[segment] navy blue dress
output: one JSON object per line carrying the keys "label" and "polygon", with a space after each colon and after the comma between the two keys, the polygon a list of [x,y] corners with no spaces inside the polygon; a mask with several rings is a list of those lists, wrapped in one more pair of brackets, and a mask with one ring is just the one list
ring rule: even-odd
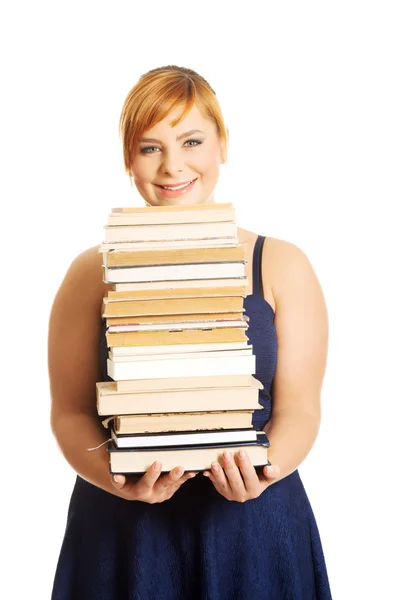
{"label": "navy blue dress", "polygon": [[[65,534],[54,582],[52,600],[331,600],[328,578],[318,530],[310,504],[298,473],[297,471],[263,491],[260,497],[241,503],[228,501],[215,490],[212,483],[201,474],[188,481],[167,501],[155,504],[125,500],[108,493],[78,477],[71,497]],[[253,257],[253,294],[245,298],[246,313],[250,319],[247,333],[256,358],[256,376],[265,386],[260,392],[260,403],[265,408],[254,412],[253,424],[261,430],[271,415],[271,386],[276,367],[277,343],[273,309],[259,292],[261,267],[260,260],[264,237],[258,236]],[[104,380],[108,380],[106,369],[107,345],[103,335],[100,352]]]}

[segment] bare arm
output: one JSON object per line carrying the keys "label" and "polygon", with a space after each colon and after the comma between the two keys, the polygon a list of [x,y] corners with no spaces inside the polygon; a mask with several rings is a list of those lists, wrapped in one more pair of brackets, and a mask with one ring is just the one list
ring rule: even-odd
{"label": "bare arm", "polygon": [[292,473],[301,463],[312,448],[318,433],[321,415],[320,401],[321,391],[326,366],[328,343],[328,319],[325,301],[319,282],[306,255],[296,246],[280,240],[274,240],[275,258],[269,262],[273,271],[270,275],[276,304],[275,324],[277,333],[278,349],[277,367],[272,390],[273,408],[271,418],[264,428],[270,441],[269,457],[272,463],[280,466],[280,476],[274,482]]}
{"label": "bare arm", "polygon": [[50,316],[48,343],[48,361],[51,397],[51,426],[60,448],[68,462],[81,477],[109,492],[113,492],[112,485],[108,472],[108,458],[105,446],[96,451],[90,452],[86,449],[97,446],[107,439],[107,434],[96,416],[96,402],[95,385],[101,378],[99,359],[99,349],[101,329],[101,304],[105,287],[101,280],[101,259],[95,248],[91,248],[80,255],[73,261],[55,297]]}
{"label": "bare arm", "polygon": [[182,474],[178,468],[166,475],[161,475],[160,465],[150,469],[142,478],[122,478],[122,483],[116,484],[109,474],[109,461],[106,445],[94,451],[87,451],[105,441],[109,437],[98,419],[96,405],[96,382],[101,381],[99,350],[101,331],[101,307],[106,288],[101,276],[101,256],[95,247],[80,254],[72,263],[56,295],[50,315],[48,345],[48,360],[51,396],[51,426],[63,455],[76,472],[87,481],[115,495],[132,500],[136,499],[148,502],[158,502],[168,499],[193,473]]}

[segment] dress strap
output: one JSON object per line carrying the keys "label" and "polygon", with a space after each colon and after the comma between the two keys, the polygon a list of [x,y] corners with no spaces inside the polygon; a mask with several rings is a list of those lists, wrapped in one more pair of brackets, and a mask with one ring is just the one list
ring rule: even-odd
{"label": "dress strap", "polygon": [[265,239],[265,236],[258,235],[255,245],[253,253],[252,275],[253,279],[253,295],[260,294],[263,298],[263,295],[261,265],[262,250]]}

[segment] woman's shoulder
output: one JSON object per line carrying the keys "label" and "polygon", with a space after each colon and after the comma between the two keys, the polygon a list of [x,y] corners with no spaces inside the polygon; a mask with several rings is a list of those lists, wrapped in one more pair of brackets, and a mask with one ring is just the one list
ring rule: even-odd
{"label": "woman's shoulder", "polygon": [[274,308],[278,307],[283,304],[287,305],[291,302],[291,298],[295,298],[297,304],[301,304],[301,297],[304,303],[315,306],[319,305],[323,306],[324,301],[321,286],[312,264],[305,251],[296,244],[279,238],[266,237],[263,249],[262,262],[262,278],[270,285]]}
{"label": "woman's shoulder", "polygon": [[277,275],[293,269],[294,267],[297,268],[303,265],[309,264],[309,260],[304,250],[294,243],[280,238],[265,236],[265,241],[263,246],[262,261],[263,268],[270,269]]}
{"label": "woman's shoulder", "polygon": [[95,302],[104,296],[109,288],[109,284],[104,283],[103,279],[102,264],[102,255],[99,251],[99,244],[88,248],[82,251],[72,259],[59,290],[58,294],[61,293],[71,298],[75,296],[79,297],[80,301],[93,299]]}

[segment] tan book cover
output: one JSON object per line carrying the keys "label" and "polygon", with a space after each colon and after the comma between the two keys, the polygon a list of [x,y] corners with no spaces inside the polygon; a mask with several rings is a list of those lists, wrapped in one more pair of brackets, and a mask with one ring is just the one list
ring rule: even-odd
{"label": "tan book cover", "polygon": [[253,410],[241,411],[230,411],[199,412],[177,413],[170,413],[135,415],[122,415],[114,417],[114,429],[117,434],[142,433],[159,433],[173,431],[179,432],[186,431],[236,429],[243,429],[252,427]]}
{"label": "tan book cover", "polygon": [[211,297],[226,297],[239,296],[244,298],[246,295],[246,285],[242,285],[233,287],[212,287],[184,288],[180,287],[181,280],[178,287],[163,289],[139,289],[135,290],[117,291],[110,290],[104,299],[104,303],[122,300],[133,300],[146,299],[146,300],[171,298],[188,298]]}
{"label": "tan book cover", "polygon": [[[147,324],[162,323],[160,324],[168,323],[191,322],[207,321],[210,320],[210,313],[202,313],[198,314],[182,315],[183,314],[175,315],[160,315],[128,317],[112,317],[106,319],[106,326],[121,325]],[[244,309],[240,312],[218,313],[217,318],[220,320],[227,320],[242,319]]]}
{"label": "tan book cover", "polygon": [[98,252],[107,252],[111,250],[123,251],[121,250],[138,251],[162,250],[197,248],[214,247],[234,247],[238,245],[238,240],[236,236],[235,237],[229,236],[231,237],[208,238],[203,237],[198,239],[188,240],[158,240],[142,241],[120,242],[104,242],[99,245]]}
{"label": "tan book cover", "polygon": [[236,374],[232,375],[205,376],[168,378],[132,380],[105,382],[97,384],[102,389],[114,394],[118,393],[135,392],[151,392],[167,390],[192,389],[202,389],[237,388],[252,388],[263,389],[263,384],[252,375],[248,374],[240,375]]}
{"label": "tan book cover", "polygon": [[245,331],[247,327],[235,327],[215,329],[199,330],[167,331],[161,331],[155,332],[149,331],[141,332],[105,333],[108,347],[119,346],[147,346],[149,345],[178,344],[224,342],[232,342],[248,340]]}
{"label": "tan book cover", "polygon": [[[242,294],[233,294],[232,291],[237,288],[243,289],[243,294],[246,294],[248,283],[248,279],[245,275],[244,277],[225,278],[223,279],[213,278],[209,279],[181,280],[179,282],[163,281],[132,282],[120,283],[116,283],[111,286],[113,292],[132,291],[148,290],[152,292],[157,290],[192,290],[193,288],[202,289],[206,289],[218,287],[227,289],[227,296],[232,295],[242,295]],[[207,295],[205,292],[201,295]]]}
{"label": "tan book cover", "polygon": [[153,251],[111,251],[103,253],[103,264],[108,267],[143,266],[184,264],[203,263],[234,262],[245,261],[245,255],[246,245],[242,244],[231,248],[216,248],[186,249],[163,250]]}
{"label": "tan book cover", "polygon": [[264,466],[268,464],[268,449],[269,443],[264,433],[258,433],[259,443],[242,444],[238,445],[226,444],[214,447],[202,446],[168,449],[163,448],[143,449],[116,449],[114,445],[110,443],[108,448],[110,460],[110,473],[136,473],[146,471],[155,460],[160,461],[162,465],[161,472],[167,472],[178,466],[182,466],[185,471],[201,471],[211,468],[211,462],[221,461],[224,449],[228,449],[234,454],[243,449],[245,450],[253,466]]}
{"label": "tan book cover", "polygon": [[[204,223],[215,222],[234,221],[236,217],[235,210],[232,206],[225,208],[218,207],[217,209],[202,209],[198,206],[192,206],[190,211],[186,210],[186,206],[160,207],[144,207],[147,211],[140,212],[115,209],[108,215],[108,226],[128,225],[163,224],[190,223]],[[164,208],[174,208],[178,210],[168,211]],[[165,209],[154,211],[153,208]]]}
{"label": "tan book cover", "polygon": [[242,312],[244,303],[242,297],[231,296],[233,297],[214,297],[188,298],[184,299],[180,298],[169,298],[153,300],[131,300],[111,302],[103,304],[103,317],[155,316],[167,315],[210,314],[233,312]]}
{"label": "tan book cover", "polygon": [[209,211],[213,212],[217,212],[221,210],[228,210],[233,208],[233,203],[203,203],[205,204],[187,205],[152,206],[150,207],[146,206],[136,207],[116,207],[111,209],[111,214],[115,213],[132,214],[151,214],[160,215],[164,213],[171,214],[182,212],[189,214],[193,212],[203,211],[205,212]]}
{"label": "tan book cover", "polygon": [[96,386],[97,408],[99,416],[144,414],[155,413],[183,413],[217,411],[249,410],[253,411],[260,408],[259,399],[259,390],[258,385],[238,387],[228,387],[205,388],[161,389],[150,391],[138,391],[118,392],[115,386],[111,388],[107,384],[117,382],[98,382]]}
{"label": "tan book cover", "polygon": [[104,243],[115,242],[142,241],[172,240],[199,239],[205,237],[209,238],[230,237],[237,236],[237,226],[235,222],[220,222],[212,223],[167,224],[161,224],[130,226],[104,226]]}

